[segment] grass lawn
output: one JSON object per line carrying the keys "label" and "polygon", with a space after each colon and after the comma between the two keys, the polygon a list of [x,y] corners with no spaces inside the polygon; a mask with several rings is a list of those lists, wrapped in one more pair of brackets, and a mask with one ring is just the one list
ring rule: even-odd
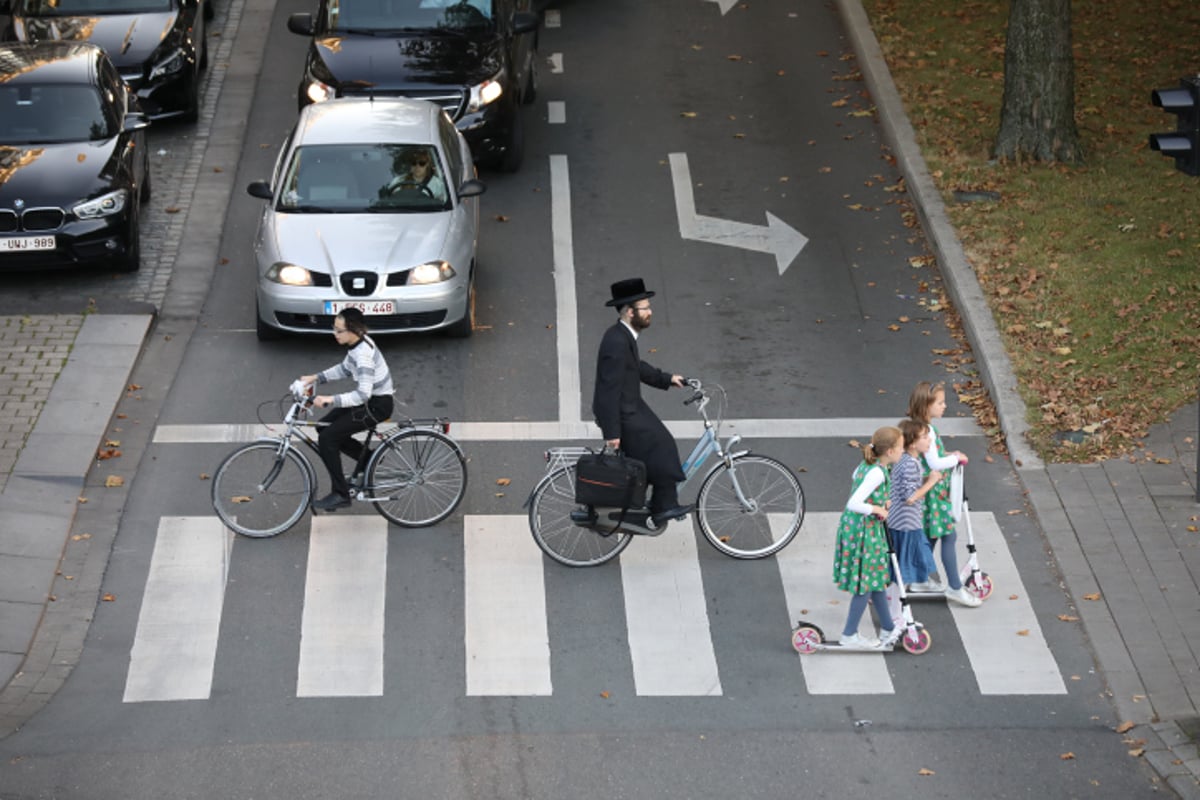
{"label": "grass lawn", "polygon": [[[1153,424],[1196,397],[1200,376],[1200,181],[1175,170],[1173,161],[1148,148],[1148,134],[1173,130],[1176,118],[1151,105],[1151,89],[1175,87],[1183,75],[1200,73],[1200,3],[1189,0],[1126,3],[1109,0],[1075,0],[1071,6],[1076,78],[1076,119],[1085,156],[1083,165],[999,164],[990,158],[1003,96],[1005,35],[1009,2],[999,0],[863,0],[922,149],[996,318],[1030,412],[1033,445],[1047,461],[1084,461],[1125,452]],[[998,202],[957,202],[955,192],[998,192]]]}

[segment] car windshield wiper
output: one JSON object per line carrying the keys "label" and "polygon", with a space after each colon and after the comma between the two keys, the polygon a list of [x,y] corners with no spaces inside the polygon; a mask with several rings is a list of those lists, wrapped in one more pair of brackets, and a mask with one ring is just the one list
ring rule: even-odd
{"label": "car windshield wiper", "polygon": [[338,210],[327,207],[309,204],[303,204],[287,207],[283,207],[279,210],[289,213],[321,213],[325,214],[338,213]]}

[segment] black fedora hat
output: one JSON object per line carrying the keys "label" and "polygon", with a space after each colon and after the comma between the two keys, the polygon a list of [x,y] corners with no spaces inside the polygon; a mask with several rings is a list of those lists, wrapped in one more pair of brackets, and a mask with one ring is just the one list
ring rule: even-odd
{"label": "black fedora hat", "polygon": [[612,299],[606,302],[606,306],[619,307],[632,304],[638,300],[654,297],[655,292],[646,290],[643,279],[639,278],[632,278],[619,281],[611,285]]}

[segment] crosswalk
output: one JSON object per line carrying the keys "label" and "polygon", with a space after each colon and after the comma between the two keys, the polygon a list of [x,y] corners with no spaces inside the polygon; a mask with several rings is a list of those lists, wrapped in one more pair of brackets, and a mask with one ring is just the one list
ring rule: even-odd
{"label": "crosswalk", "polygon": [[[566,570],[544,558],[530,537],[526,517],[519,515],[465,515],[463,521],[462,645],[465,681],[462,696],[546,697],[554,694],[555,641],[547,609],[561,598],[547,596],[547,570]],[[370,697],[385,694],[388,531],[386,520],[370,515],[323,515],[311,519],[299,640],[294,651],[295,697]],[[216,517],[164,517],[160,520],[129,660],[123,701],[133,703],[204,699],[211,695],[230,561],[238,555],[233,536]],[[613,565],[600,568],[603,580],[620,581],[624,604],[623,652],[611,654],[630,663],[637,696],[713,697],[724,693],[713,628],[722,622],[711,614],[708,597],[721,590],[705,586],[702,560],[690,522],[675,522],[661,537],[634,542]],[[970,513],[982,564],[1000,589],[978,609],[952,607],[952,618],[979,695],[1054,695],[1067,693],[1061,672],[1049,648],[995,517],[989,512]],[[835,636],[844,620],[847,596],[834,589],[829,575],[838,513],[809,513],[797,539],[774,559],[788,619],[807,619]],[[901,654],[817,654],[796,658],[787,643],[788,632],[783,626],[767,651],[791,660],[809,695],[896,694],[887,659],[912,657]]]}

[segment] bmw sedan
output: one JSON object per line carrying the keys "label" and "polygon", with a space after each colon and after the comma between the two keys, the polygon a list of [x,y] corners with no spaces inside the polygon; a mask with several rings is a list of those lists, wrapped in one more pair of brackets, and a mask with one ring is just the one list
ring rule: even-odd
{"label": "bmw sedan", "polygon": [[34,43],[55,40],[87,41],[104,48],[123,78],[140,98],[145,112],[153,119],[179,116],[188,121],[197,120],[201,97],[201,72],[207,64],[206,19],[211,17],[207,0],[0,0],[0,13],[11,13],[11,21],[3,36],[4,40]]}
{"label": "bmw sedan", "polygon": [[149,123],[103,50],[90,44],[62,42],[0,45],[0,270],[28,270],[98,264],[124,271],[138,270],[140,259],[138,211],[150,194],[149,161],[144,132]]}
{"label": "bmw sedan", "polygon": [[260,339],[274,338],[284,331],[328,334],[336,314],[350,306],[362,310],[373,333],[441,330],[452,336],[468,337],[473,331],[478,202],[485,185],[477,179],[468,144],[441,108],[425,100],[344,98],[305,107],[278,156],[271,181],[254,182],[246,188],[251,195],[266,201],[253,248],[257,265],[257,332]]}

